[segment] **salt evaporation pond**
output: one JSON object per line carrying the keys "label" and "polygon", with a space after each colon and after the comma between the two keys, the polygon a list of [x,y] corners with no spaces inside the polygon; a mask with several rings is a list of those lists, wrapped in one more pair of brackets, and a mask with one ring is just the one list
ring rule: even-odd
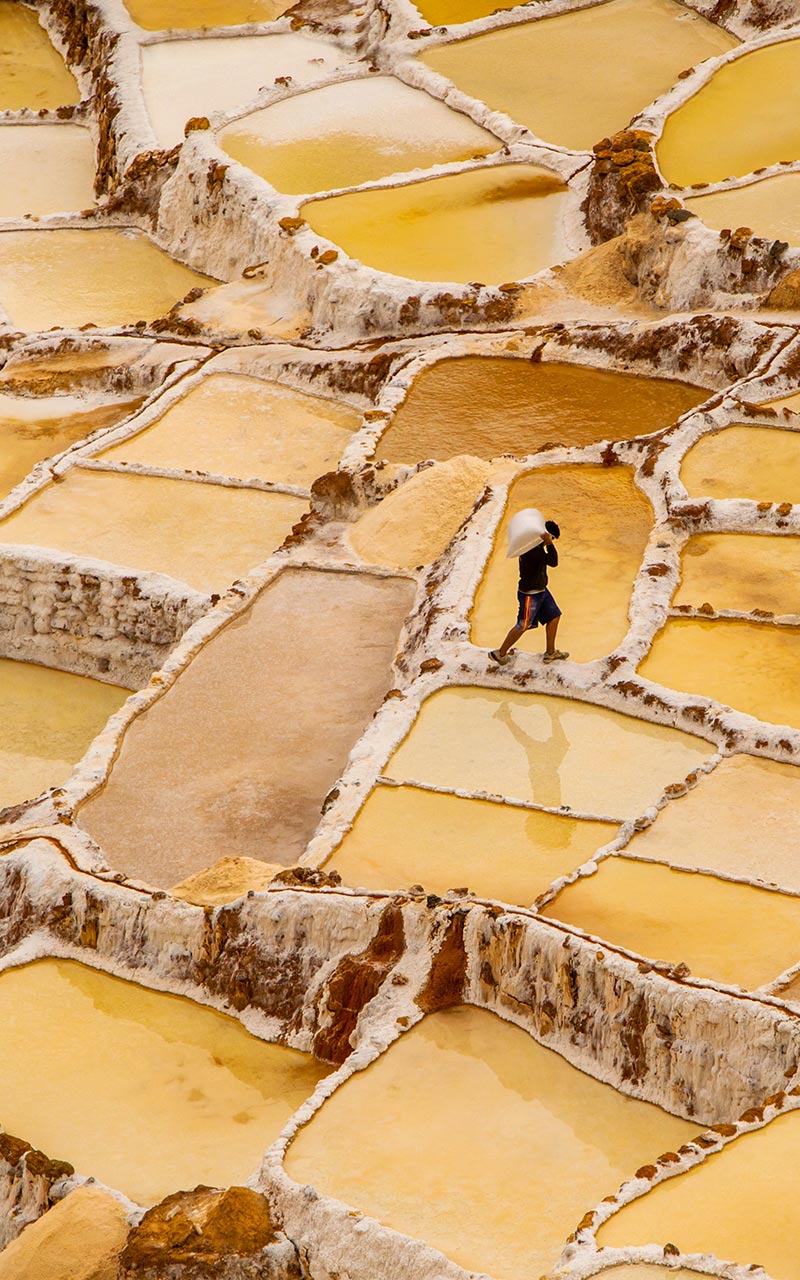
{"label": "salt evaporation pond", "polygon": [[763,237],[784,240],[794,247],[800,246],[800,174],[792,173],[769,178],[746,186],[685,200],[686,207],[696,214],[710,227],[716,230],[746,226],[754,229],[756,234]]}
{"label": "salt evaporation pond", "polygon": [[243,375],[219,373],[208,376],[164,412],[151,427],[103,451],[103,460],[176,470],[203,471],[219,475],[248,479],[254,478],[295,485],[309,485],[317,476],[334,469],[352,433],[360,426],[360,414],[349,405]]}
{"label": "salt evaporation pond", "polygon": [[707,602],[715,609],[748,612],[757,608],[779,615],[800,614],[800,537],[753,534],[723,533],[695,535],[686,544],[681,555],[681,580],[673,599],[673,604],[698,606]]}
{"label": "salt evaporation pond", "polygon": [[670,424],[710,394],[701,387],[662,378],[649,378],[582,366],[494,356],[459,356],[436,361],[417,374],[408,393],[377,445],[376,456],[379,460],[410,463],[423,459],[443,460],[464,452],[488,459],[507,453],[523,456],[530,455],[548,443],[580,446],[604,440],[620,440],[646,435]]}
{"label": "salt evaporation pond", "polygon": [[734,37],[674,0],[612,0],[583,9],[508,27],[425,51],[419,60],[454,83],[458,89],[504,113],[545,141],[585,151],[605,136],[625,127],[631,118],[673,85],[680,71],[704,59],[724,53],[739,43]]}
{"label": "salt evaporation pond", "polygon": [[166,41],[142,47],[142,82],[147,110],[160,146],[169,148],[183,141],[185,124],[190,119],[230,111],[249,102],[263,89],[273,89],[276,77],[289,76],[298,85],[323,78],[348,61],[347,55],[333,44],[293,33]]}
{"label": "salt evaporation pond", "polygon": [[489,16],[498,11],[502,11],[516,7],[513,2],[498,5],[496,0],[422,0],[416,7],[420,13],[431,26],[439,26],[451,24],[461,24]]}
{"label": "salt evaporation pond", "polygon": [[648,654],[638,668],[646,678],[683,693],[709,697],[735,709],[769,722],[800,726],[800,689],[797,682],[797,665],[800,654],[800,632],[796,629],[740,620],[721,619],[707,620],[678,618],[669,620],[655,638]]}
{"label": "salt evaporation pond", "polygon": [[13,181],[4,182],[0,188],[0,218],[19,218],[26,214],[39,215],[80,211],[94,205],[95,150],[90,131],[82,126],[59,124],[33,124],[17,125],[5,124],[0,129],[0,166],[5,174],[13,173]]}
{"label": "salt evaporation pond", "polygon": [[[301,855],[318,822],[323,801],[391,683],[390,665],[395,655],[400,630],[414,598],[414,584],[408,579],[290,570],[282,573],[241,618],[225,627],[194,659],[171,690],[130,726],[106,786],[81,811],[80,822],[117,863],[165,889],[218,861],[221,856],[242,856],[289,865]],[[313,608],[314,625],[297,625]]]}
{"label": "salt evaporation pond", "polygon": [[358,185],[396,173],[485,156],[500,148],[498,139],[446,104],[389,76],[374,76],[369,79],[353,80],[302,93],[247,116],[221,131],[220,139],[225,151],[283,192],[308,193]]}
{"label": "salt evaporation pond", "polygon": [[761,167],[800,158],[800,38],[758,48],[722,66],[698,92],[668,117],[656,149],[659,166],[667,181],[677,186],[717,182],[731,176],[744,176]]}
{"label": "salt evaporation pond", "polygon": [[61,482],[43,489],[0,524],[0,542],[17,545],[48,547],[70,555],[107,561],[128,569],[161,573],[202,592],[222,592],[234,581],[268,558],[281,543],[308,506],[305,500],[284,494],[167,478],[94,471],[72,468]]}
{"label": "salt evaporation pond", "polygon": [[[579,663],[608,655],[623,641],[629,626],[628,611],[633,583],[640,568],[654,518],[649,502],[637,487],[629,467],[542,468],[518,480],[510,491],[506,511],[495,538],[494,547],[478,591],[471,617],[471,641],[487,649],[498,645],[516,619],[519,561],[507,558],[507,528],[514,513],[529,506],[539,509],[560,524],[559,565],[550,571],[548,584],[563,613],[557,642]],[[544,627],[525,632],[515,647],[526,652],[542,652],[545,647]]]}
{"label": "salt evaporation pond", "polygon": [[36,397],[8,395],[0,392],[0,500],[25,477],[37,462],[55,455],[95,431],[114,424],[138,407],[140,400],[104,404],[91,408],[83,398],[69,395]]}
{"label": "salt evaporation pond", "polygon": [[800,433],[779,428],[737,424],[715,433],[703,436],[688,452],[681,463],[680,478],[691,496],[719,498],[743,498],[758,502],[800,502]]}
{"label": "salt evaporation pond", "polygon": [[54,1158],[70,1161],[80,1173],[93,1176],[147,1206],[175,1190],[241,1183],[256,1172],[263,1154],[293,1112],[304,1102],[329,1069],[306,1054],[254,1038],[235,1020],[177,996],[154,992],[71,961],[45,960],[0,974],[0,1016],[4,1030],[0,1072],[0,1123]]}
{"label": "salt evaporation pond", "polygon": [[534,165],[516,164],[475,169],[405,185],[353,192],[310,202],[302,206],[303,216],[314,231],[342,248],[349,256],[374,269],[414,280],[494,284],[524,279],[568,256],[562,228],[568,189],[554,173]]}
{"label": "salt evaporation pond", "polygon": [[124,0],[125,6],[135,22],[145,30],[186,29],[232,26],[269,22],[282,15],[290,5],[283,0]]}
{"label": "salt evaporation pond", "polygon": [[743,755],[727,757],[693,789],[661,810],[655,823],[635,835],[624,851],[627,858],[640,857],[685,868],[708,870],[743,879],[757,879],[762,882],[800,892],[800,868],[796,854],[800,839],[800,770],[795,766]]}
{"label": "salt evaporation pond", "polygon": [[567,885],[543,911],[545,915],[647,958],[687,964],[693,975],[752,990],[769,983],[800,960],[800,898],[757,887],[661,865],[616,856],[601,862],[597,872]]}
{"label": "salt evaporation pond", "polygon": [[651,1156],[687,1140],[697,1127],[650,1104],[632,1099],[572,1067],[561,1057],[488,1011],[462,1007],[432,1014],[403,1035],[377,1061],[342,1085],[291,1143],[284,1164],[289,1175],[404,1233],[423,1239],[462,1266],[504,1280],[543,1274],[556,1264],[567,1237],[585,1212]]}
{"label": "salt evaporation pond", "polygon": [[618,833],[613,824],[582,820],[519,807],[437,793],[410,786],[379,786],[371,796],[325,869],[339,871],[345,883],[356,888],[401,890],[419,882],[430,892],[441,894],[454,887],[467,887],[482,897],[528,906],[557,878],[577,868]]}
{"label": "salt evaporation pond", "polygon": [[32,663],[0,659],[0,809],[33,798],[46,789],[63,783],[96,736],[129,695],[128,689]]}
{"label": "salt evaporation pond", "polygon": [[800,1216],[796,1198],[787,1193],[783,1182],[800,1154],[800,1117],[794,1112],[774,1118],[765,1128],[741,1136],[720,1151],[707,1156],[701,1165],[663,1182],[613,1215],[597,1232],[600,1247],[640,1245],[653,1242],[675,1244],[684,1254],[713,1254],[719,1259],[764,1271],[781,1280],[800,1280],[800,1254],[796,1248]]}
{"label": "salt evaporation pond", "polygon": [[712,753],[708,744],[679,731],[565,698],[471,688],[443,689],[425,700],[415,724],[383,771],[397,781],[417,781],[452,790],[466,789],[508,796],[553,808],[566,807],[590,815],[621,817],[636,816],[655,802],[666,785],[682,779]]}
{"label": "salt evaporation pond", "polygon": [[37,109],[50,109],[78,103],[81,97],[77,82],[39,24],[35,12],[14,0],[0,0],[0,111],[16,111],[24,108]]}
{"label": "salt evaporation pond", "polygon": [[171,258],[138,231],[103,228],[8,231],[0,232],[0,305],[19,329],[40,331],[53,327],[76,327],[89,323],[101,326],[118,326],[163,315],[191,289],[214,282]]}

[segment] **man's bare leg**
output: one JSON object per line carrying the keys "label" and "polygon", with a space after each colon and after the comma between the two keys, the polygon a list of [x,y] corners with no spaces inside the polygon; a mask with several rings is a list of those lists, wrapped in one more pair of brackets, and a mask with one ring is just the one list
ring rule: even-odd
{"label": "man's bare leg", "polygon": [[499,649],[490,651],[491,656],[496,654],[501,661],[506,658],[509,652],[517,640],[524,634],[525,628],[514,626],[508,633]]}
{"label": "man's bare leg", "polygon": [[554,653],[556,648],[556,638],[560,620],[560,615],[546,624],[546,652],[550,654]]}

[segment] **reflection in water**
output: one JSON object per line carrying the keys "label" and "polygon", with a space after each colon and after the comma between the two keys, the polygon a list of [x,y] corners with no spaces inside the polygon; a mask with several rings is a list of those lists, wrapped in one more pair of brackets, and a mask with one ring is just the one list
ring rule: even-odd
{"label": "reflection in water", "polygon": [[[571,699],[470,688],[449,688],[427,698],[412,729],[386,766],[386,775],[399,780],[416,780],[451,789],[468,789],[530,800],[549,808],[567,804],[576,811],[595,815],[635,816],[654,803],[665,785],[683,778],[712,752],[699,738]],[[496,714],[505,703],[509,711]]]}
{"label": "reflection in water", "polygon": [[290,1176],[439,1248],[461,1266],[507,1280],[545,1274],[557,1261],[565,1240],[585,1212],[648,1158],[687,1139],[694,1128],[649,1104],[633,1100],[582,1073],[519,1029],[480,1009],[460,1008],[431,1014],[392,1045],[387,1053],[333,1094],[289,1148],[285,1165]]}
{"label": "reflection in water", "polygon": [[197,1185],[224,1186],[248,1178],[290,1114],[308,1097],[327,1070],[309,1056],[250,1036],[238,1022],[179,997],[150,991],[71,962],[47,960],[0,974],[0,1018],[4,1029],[0,1073],[0,1121],[5,1129],[22,1135],[53,1158],[63,1159],[147,1205],[172,1191]]}

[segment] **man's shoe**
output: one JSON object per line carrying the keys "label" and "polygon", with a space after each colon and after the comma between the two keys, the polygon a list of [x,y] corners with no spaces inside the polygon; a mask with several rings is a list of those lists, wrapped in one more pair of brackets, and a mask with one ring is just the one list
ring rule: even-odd
{"label": "man's shoe", "polygon": [[551,653],[546,651],[542,658],[545,663],[551,663],[555,661],[564,660],[569,657],[569,653],[567,651],[555,650]]}
{"label": "man's shoe", "polygon": [[489,656],[493,661],[502,666],[507,664],[510,660],[510,655],[508,654],[504,656],[497,650],[489,650]]}

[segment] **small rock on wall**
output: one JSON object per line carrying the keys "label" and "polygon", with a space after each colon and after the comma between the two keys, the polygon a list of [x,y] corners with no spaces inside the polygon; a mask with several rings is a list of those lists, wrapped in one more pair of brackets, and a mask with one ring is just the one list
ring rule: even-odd
{"label": "small rock on wall", "polygon": [[593,243],[599,244],[621,233],[630,219],[648,206],[650,196],[662,189],[662,182],[656,170],[652,147],[653,135],[646,131],[626,129],[596,144],[594,148],[594,159],[587,196],[583,206],[587,230]]}

